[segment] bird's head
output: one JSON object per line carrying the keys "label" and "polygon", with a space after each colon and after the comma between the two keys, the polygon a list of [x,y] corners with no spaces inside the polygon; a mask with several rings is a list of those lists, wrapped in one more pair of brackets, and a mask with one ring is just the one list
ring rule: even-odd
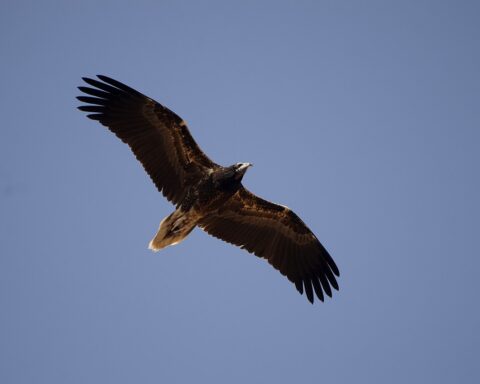
{"label": "bird's head", "polygon": [[243,177],[249,167],[253,166],[253,164],[249,163],[236,163],[233,167],[235,174],[234,173],[234,178],[237,180],[242,180]]}
{"label": "bird's head", "polygon": [[214,182],[220,187],[224,189],[229,190],[235,191],[241,186],[241,182],[243,177],[247,170],[253,164],[247,163],[237,163],[233,165],[225,168],[220,169],[213,173],[212,177]]}

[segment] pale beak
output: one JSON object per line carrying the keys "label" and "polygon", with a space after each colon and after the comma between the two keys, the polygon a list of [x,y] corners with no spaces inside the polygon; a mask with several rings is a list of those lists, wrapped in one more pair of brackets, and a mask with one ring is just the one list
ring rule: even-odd
{"label": "pale beak", "polygon": [[239,166],[238,171],[241,172],[245,172],[247,168],[251,167],[252,166],[254,165],[250,163],[243,163]]}

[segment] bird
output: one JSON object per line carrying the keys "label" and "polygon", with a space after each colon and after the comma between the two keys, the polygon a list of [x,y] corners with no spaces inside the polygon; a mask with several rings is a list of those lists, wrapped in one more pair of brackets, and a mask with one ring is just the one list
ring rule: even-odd
{"label": "bird", "polygon": [[332,289],[339,290],[336,277],[340,276],[339,270],[329,253],[303,221],[288,207],[268,201],[255,195],[243,186],[242,179],[252,164],[248,162],[241,162],[226,167],[216,164],[203,152],[193,138],[184,120],[168,108],[136,90],[105,75],[97,75],[96,78],[83,77],[84,85],[77,87],[83,94],[76,98],[83,103],[78,109],[87,113],[87,117],[104,125],[129,147],[157,188],[169,202],[175,205],[175,210],[161,221],[157,232],[148,245],[151,250],[156,251],[182,242],[194,228],[198,227],[210,235],[239,247],[267,261],[293,284],[301,295],[305,294],[309,302],[313,304],[315,295],[322,303],[326,295],[332,298]]}

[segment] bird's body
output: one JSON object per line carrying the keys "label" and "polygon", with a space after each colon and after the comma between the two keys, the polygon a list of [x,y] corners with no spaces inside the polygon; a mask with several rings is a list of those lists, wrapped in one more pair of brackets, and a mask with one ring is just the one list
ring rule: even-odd
{"label": "bird's body", "polygon": [[158,251],[163,248],[169,245],[175,245],[182,241],[195,227],[203,219],[216,214],[227,201],[238,191],[241,186],[241,179],[245,171],[252,164],[246,163],[240,163],[227,168],[218,166],[206,173],[205,177],[189,187],[187,192],[175,211],[161,222],[157,233],[150,243],[149,248],[154,251]]}
{"label": "bird's body", "polygon": [[250,163],[238,163],[228,167],[220,166],[209,159],[200,149],[191,135],[184,121],[172,111],[137,91],[111,78],[99,75],[101,81],[83,78],[92,87],[79,87],[87,96],[79,96],[79,100],[87,104],[78,108],[89,113],[88,117],[105,125],[130,147],[157,187],[177,208],[161,222],[157,233],[150,243],[149,248],[155,251],[180,242],[197,226],[213,236],[238,246],[265,259],[296,285],[300,293],[305,292],[309,301],[313,303],[315,293],[320,300],[324,300],[324,293],[332,295],[331,287],[338,289],[335,275],[340,276],[336,264],[316,237],[297,215],[287,207],[269,202],[249,192],[241,183]]}

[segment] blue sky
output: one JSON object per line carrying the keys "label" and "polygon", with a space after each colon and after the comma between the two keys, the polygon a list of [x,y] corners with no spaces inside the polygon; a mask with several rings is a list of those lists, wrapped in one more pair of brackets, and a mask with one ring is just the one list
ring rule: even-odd
{"label": "blue sky", "polygon": [[[1,88],[0,199],[0,383],[202,383],[352,383],[479,383],[478,360],[480,353],[479,271],[480,55],[479,4],[473,1],[259,1],[231,2],[175,1],[103,2],[3,1],[0,7]],[[205,152],[220,165],[246,161],[254,163],[243,184],[262,197],[288,205],[299,214],[331,252],[341,271],[340,292],[323,304],[310,305],[290,283],[264,261],[196,230],[184,243],[155,254],[146,248],[161,219],[174,209],[155,189],[126,146],[100,125],[85,118],[76,108],[80,77],[100,73],[115,77],[170,107],[188,122],[192,133]]]}

